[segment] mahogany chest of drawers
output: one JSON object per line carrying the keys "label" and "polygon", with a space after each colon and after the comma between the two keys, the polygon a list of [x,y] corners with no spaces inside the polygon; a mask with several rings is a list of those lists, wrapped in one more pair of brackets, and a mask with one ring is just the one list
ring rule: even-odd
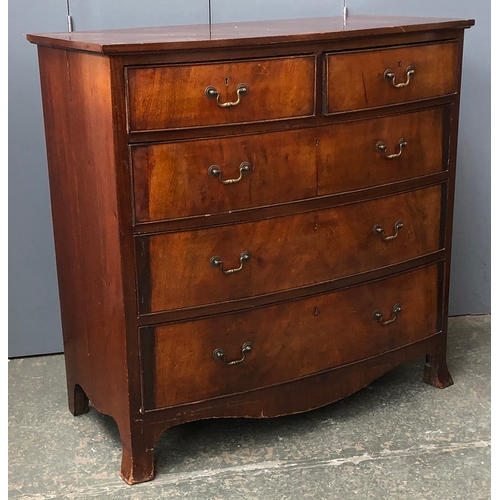
{"label": "mahogany chest of drawers", "polygon": [[70,411],[75,415],[87,412],[89,402],[116,420],[123,444],[121,475],[130,484],[153,478],[153,447],[161,432],[174,425],[210,417],[270,417],[309,410],[350,395],[397,365],[425,353],[424,381],[442,388],[453,383],[446,366],[446,339],[451,233],[463,36],[473,20],[351,17],[346,25],[338,18],[92,32],[27,35],[38,46]]}

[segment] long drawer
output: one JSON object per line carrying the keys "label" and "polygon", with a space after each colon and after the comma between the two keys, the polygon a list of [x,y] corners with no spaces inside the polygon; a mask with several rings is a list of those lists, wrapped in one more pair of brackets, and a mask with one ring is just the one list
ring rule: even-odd
{"label": "long drawer", "polygon": [[[143,395],[145,408],[158,408],[242,392],[283,382],[370,357],[420,340],[441,330],[441,291],[442,282],[439,278],[439,265],[435,264],[395,277],[303,300],[191,322],[141,328],[141,359],[143,374]],[[269,329],[271,318],[273,327]]]}
{"label": "long drawer", "polygon": [[445,106],[373,119],[361,120],[326,126],[261,134],[130,146],[131,155],[136,222],[145,222],[224,212],[288,202],[316,196],[355,190],[418,177],[438,172],[447,168],[447,130],[449,126],[449,107]]}
{"label": "long drawer", "polygon": [[126,78],[128,101],[128,123],[130,132],[145,130],[161,130],[273,120],[310,116],[314,115],[315,95],[315,78],[316,56],[295,56],[288,57],[202,64],[129,67],[126,71]]}
{"label": "long drawer", "polygon": [[459,44],[455,42],[441,43],[371,50],[352,51],[327,55],[326,84],[326,114],[377,107],[418,100],[455,93],[457,89],[457,78],[459,63]]}
{"label": "long drawer", "polygon": [[235,225],[138,237],[137,242],[139,309],[142,314],[214,303],[256,296],[314,284],[400,262],[437,251],[442,247],[441,235],[442,185],[435,186],[368,201],[359,202],[333,208]]}

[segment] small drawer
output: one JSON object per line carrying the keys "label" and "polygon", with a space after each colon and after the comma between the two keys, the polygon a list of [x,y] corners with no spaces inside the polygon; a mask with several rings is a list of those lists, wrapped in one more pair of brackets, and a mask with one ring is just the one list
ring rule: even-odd
{"label": "small drawer", "polygon": [[143,222],[225,212],[241,209],[286,202],[316,196],[316,146],[314,133],[310,130],[301,130],[222,138],[135,146],[131,147],[136,222]]}
{"label": "small drawer", "polygon": [[314,55],[203,64],[127,67],[126,80],[128,100],[128,123],[130,132],[173,129],[265,121],[310,116],[314,114],[315,94],[315,75],[316,59]]}
{"label": "small drawer", "polygon": [[457,42],[442,43],[394,48],[356,51],[326,55],[326,114],[357,110],[413,101],[455,93],[458,86],[459,46]]}
{"label": "small drawer", "polygon": [[349,191],[410,179],[439,172],[448,169],[448,133],[450,121],[450,108],[446,106],[415,112],[340,124],[331,129],[326,129],[318,137],[318,196]]}
{"label": "small drawer", "polygon": [[[318,297],[195,321],[140,329],[143,382],[143,402],[146,409],[166,407],[255,389],[284,382],[371,357],[420,340],[441,330],[442,313],[440,299],[441,293],[440,266],[436,264],[394,277],[338,291]],[[268,329],[272,317],[272,330]]]}
{"label": "small drawer", "polygon": [[440,235],[443,186],[437,185],[402,194],[316,211],[258,221],[206,229],[139,237],[136,241],[137,249],[139,304],[141,314],[209,304],[245,298],[302,287],[393,264],[437,251],[442,245]]}

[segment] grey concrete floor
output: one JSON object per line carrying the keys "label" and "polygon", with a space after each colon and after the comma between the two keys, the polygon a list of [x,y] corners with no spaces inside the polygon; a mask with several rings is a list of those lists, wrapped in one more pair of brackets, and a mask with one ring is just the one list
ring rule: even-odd
{"label": "grey concrete floor", "polygon": [[178,499],[203,500],[354,499],[477,500],[490,498],[490,463],[491,441],[490,410],[490,315],[450,317],[448,365],[456,384],[441,391],[422,382],[423,356],[395,369],[351,397],[309,413],[267,420],[230,419],[201,421],[174,427],[163,434],[156,446],[156,478],[151,482],[130,486],[118,477],[122,448],[113,418],[100,414],[92,408],[88,414],[74,418],[68,411],[65,384],[64,360],[62,355],[17,359],[9,361],[9,499]]}

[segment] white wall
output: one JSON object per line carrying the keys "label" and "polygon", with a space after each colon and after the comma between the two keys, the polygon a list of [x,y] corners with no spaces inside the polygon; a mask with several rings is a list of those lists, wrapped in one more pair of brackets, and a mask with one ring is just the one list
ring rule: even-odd
{"label": "white wall", "polygon": [[[9,357],[62,352],[62,339],[59,312],[39,83],[36,48],[24,39],[27,32],[66,31],[66,2],[62,0],[10,0],[9,5],[9,292]],[[350,14],[389,14],[476,18],[476,26],[466,32],[463,80],[451,286],[450,311],[451,315],[490,312],[490,109],[490,3],[485,0],[378,0],[347,0]],[[149,25],[203,23],[208,21],[208,0],[140,0],[69,0],[76,30],[145,26]],[[214,22],[341,15],[342,0],[304,0],[293,2],[286,0],[253,0],[249,2],[230,0],[211,0]]]}

